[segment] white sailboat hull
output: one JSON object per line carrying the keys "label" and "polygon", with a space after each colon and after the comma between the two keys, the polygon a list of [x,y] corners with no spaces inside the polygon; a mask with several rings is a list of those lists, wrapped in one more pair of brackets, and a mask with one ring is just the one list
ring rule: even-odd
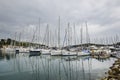
{"label": "white sailboat hull", "polygon": [[1,48],[2,52],[7,53],[15,53],[15,49],[13,48],[2,48],[2,50]]}
{"label": "white sailboat hull", "polygon": [[76,52],[64,51],[63,53],[62,51],[62,56],[76,56],[78,54]]}
{"label": "white sailboat hull", "polygon": [[51,56],[60,56],[61,54],[61,50],[51,50]]}
{"label": "white sailboat hull", "polygon": [[18,51],[20,53],[29,53],[29,48],[17,48],[16,51]]}
{"label": "white sailboat hull", "polygon": [[87,56],[91,54],[87,52],[86,52],[79,52],[78,51],[77,56]]}
{"label": "white sailboat hull", "polygon": [[42,49],[41,52],[42,55],[50,55],[51,54],[51,50],[48,50]]}

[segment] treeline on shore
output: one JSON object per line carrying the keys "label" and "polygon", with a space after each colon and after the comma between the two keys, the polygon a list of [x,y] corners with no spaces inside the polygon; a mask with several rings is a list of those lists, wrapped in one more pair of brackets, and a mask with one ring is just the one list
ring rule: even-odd
{"label": "treeline on shore", "polygon": [[14,46],[20,46],[24,47],[35,46],[46,46],[41,44],[28,42],[21,41],[17,41],[10,38],[7,39],[1,39],[0,42],[0,48],[2,48],[4,46],[11,46],[9,45]]}
{"label": "treeline on shore", "polygon": [[93,46],[93,45],[97,47],[109,46],[113,46],[117,48],[118,47],[120,46],[120,42],[116,42],[118,43],[108,44],[102,44],[90,43],[85,43],[76,45],[66,46],[63,48],[72,47],[70,48],[77,47],[82,47],[80,46],[84,47]]}
{"label": "treeline on shore", "polygon": [[[18,46],[27,47],[32,46],[45,47],[49,47],[42,44],[34,43],[30,42],[18,41],[14,40],[10,38],[7,39],[1,39],[0,42],[0,48],[2,48],[4,46],[9,46],[9,45],[14,46]],[[80,45],[82,44],[74,45],[69,46],[70,47],[72,48],[73,47],[88,46],[90,46],[94,45],[98,47],[102,46],[106,46],[105,44],[100,44],[90,43],[86,43],[84,44]],[[114,47],[120,46],[120,42],[116,42],[118,43],[111,44],[107,44],[107,46],[112,46],[116,46]],[[64,46],[66,47],[62,47],[64,48],[69,47],[67,46]]]}

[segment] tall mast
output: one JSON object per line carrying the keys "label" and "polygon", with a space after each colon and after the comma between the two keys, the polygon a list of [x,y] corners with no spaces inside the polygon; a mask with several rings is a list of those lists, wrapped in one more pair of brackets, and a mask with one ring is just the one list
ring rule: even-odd
{"label": "tall mast", "polygon": [[70,27],[70,23],[68,23],[68,46],[70,46],[70,30],[69,32]]}
{"label": "tall mast", "polygon": [[82,47],[82,36],[83,38],[82,33],[83,33],[82,24],[81,25],[81,30],[80,28],[81,36],[81,49]]}
{"label": "tall mast", "polygon": [[49,24],[47,24],[47,42],[48,44],[47,45],[49,46]]}
{"label": "tall mast", "polygon": [[86,26],[86,42],[88,45],[86,46],[89,46],[90,40],[89,34],[88,31],[87,21],[85,22]]}
{"label": "tall mast", "polygon": [[47,45],[47,41],[48,29],[48,25],[47,23],[45,33],[42,44],[43,44]]}
{"label": "tall mast", "polygon": [[38,31],[39,29],[38,34],[39,34],[38,39],[38,43],[40,43],[40,36],[41,38],[40,31],[40,17],[39,20],[39,26],[37,27],[39,27]]}
{"label": "tall mast", "polygon": [[58,26],[58,46],[60,49],[60,17],[59,15]]}
{"label": "tall mast", "polygon": [[115,40],[115,44],[116,48],[117,46],[118,41],[119,43],[118,36],[116,33]]}
{"label": "tall mast", "polygon": [[19,48],[21,45],[21,41],[20,43],[21,39],[21,31],[19,34]]}
{"label": "tall mast", "polygon": [[[63,43],[62,47],[63,46],[64,48],[64,44],[66,39],[67,33],[67,29],[65,29],[65,35]],[[66,44],[67,46],[67,42],[66,40]]]}
{"label": "tall mast", "polygon": [[[57,47],[58,43],[57,44],[57,40],[58,42],[57,37],[55,37],[55,47]],[[57,29],[55,29],[55,35],[53,36],[57,36]]]}
{"label": "tall mast", "polygon": [[65,31],[66,33],[66,47],[68,44],[68,32],[67,27]]}
{"label": "tall mast", "polygon": [[76,41],[75,30],[75,22],[74,24],[74,43],[76,46]]}
{"label": "tall mast", "polygon": [[16,46],[16,40],[17,42],[16,38],[17,32],[15,32],[15,36],[14,47]]}
{"label": "tall mast", "polygon": [[72,45],[72,27],[70,27],[70,45]]}
{"label": "tall mast", "polygon": [[50,47],[52,43],[51,40],[51,30],[49,30],[49,47]]}

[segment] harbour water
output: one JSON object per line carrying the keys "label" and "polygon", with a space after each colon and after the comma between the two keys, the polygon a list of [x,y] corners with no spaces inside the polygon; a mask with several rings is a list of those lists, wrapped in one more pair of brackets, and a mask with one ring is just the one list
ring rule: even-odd
{"label": "harbour water", "polygon": [[74,56],[67,56],[63,57],[59,56],[53,56],[47,55],[33,56],[29,57],[29,53],[22,53],[14,55],[15,54],[8,53],[4,54],[0,53],[0,80],[100,80],[104,75],[105,77],[105,72],[107,72],[109,68],[114,62],[116,60],[115,58],[101,59],[100,60],[93,58],[89,56],[80,57]]}

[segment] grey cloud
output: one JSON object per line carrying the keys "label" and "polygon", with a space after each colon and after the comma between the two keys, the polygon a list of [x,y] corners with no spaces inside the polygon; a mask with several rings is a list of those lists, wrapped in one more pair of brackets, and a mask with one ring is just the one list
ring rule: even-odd
{"label": "grey cloud", "polygon": [[[9,33],[14,34],[15,32],[19,32],[18,33],[24,30],[25,29],[29,29],[30,25],[33,25],[38,26],[38,20],[40,17],[41,23],[41,31],[43,35],[45,32],[46,25],[48,22],[52,31],[54,33],[58,26],[58,16],[61,16],[61,37],[63,37],[65,30],[64,30],[67,26],[68,21],[69,22],[71,23],[71,27],[73,27],[73,23],[76,23],[76,27],[80,28],[80,24],[86,21],[91,24],[95,25],[99,25],[101,27],[107,27],[108,29],[101,33],[96,33],[96,35],[103,35],[107,32],[110,34],[116,33],[119,34],[119,25],[120,25],[119,21],[120,19],[117,17],[112,17],[110,16],[114,14],[114,12],[113,10],[120,7],[119,5],[120,1],[118,0],[96,0],[9,0],[1,0],[0,3],[0,29],[1,35],[2,35],[7,34],[5,35],[6,37],[8,32]],[[26,37],[28,34],[28,32],[26,32]],[[116,28],[112,28],[115,26],[116,26]],[[10,27],[9,28],[9,29],[6,28]],[[30,33],[31,35],[33,34],[31,33]],[[114,24],[117,23],[119,24]]]}

